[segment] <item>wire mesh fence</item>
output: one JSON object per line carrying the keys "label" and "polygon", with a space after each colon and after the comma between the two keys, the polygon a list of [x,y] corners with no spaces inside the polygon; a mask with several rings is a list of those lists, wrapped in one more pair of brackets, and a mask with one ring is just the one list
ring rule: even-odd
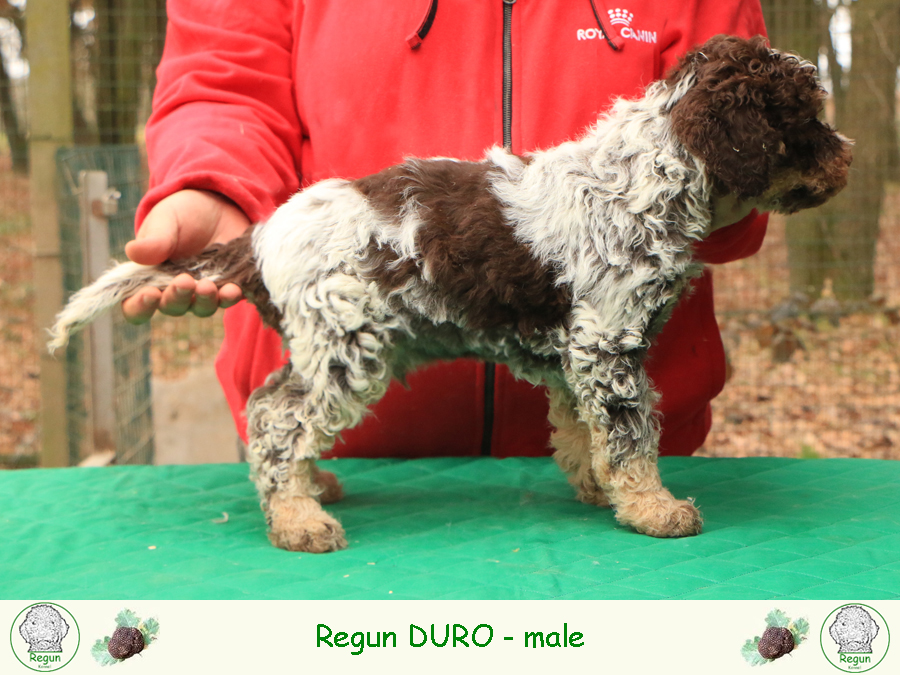
{"label": "wire mesh fence", "polygon": [[[165,34],[165,0],[74,0],[67,2],[70,20],[70,57],[75,148],[58,157],[61,248],[67,293],[83,285],[78,199],[79,171],[90,169],[105,170],[122,195],[118,214],[110,219],[110,254],[122,260],[124,243],[132,238],[134,210],[147,185],[146,162],[142,159],[143,126],[149,113],[155,73]],[[39,463],[40,433],[37,423],[40,401],[38,353],[44,340],[34,332],[35,286],[32,269],[35,240],[28,218],[29,189],[27,92],[29,79],[28,47],[25,40],[29,10],[26,0],[0,1],[0,120],[3,132],[0,142],[0,466],[31,466]],[[119,463],[148,462],[154,457],[150,380],[151,362],[156,376],[177,377],[193,364],[210,362],[222,335],[220,320],[165,320],[154,322],[153,328],[129,326],[116,316],[113,347],[115,382],[112,394],[118,420],[114,439],[98,442],[91,430],[89,379],[85,369],[84,335],[76,336],[66,353],[66,431],[69,462],[74,463],[105,443],[116,446]]]}
{"label": "wire mesh fence", "polygon": [[[900,4],[895,0],[764,0],[763,7],[772,45],[799,53],[817,65],[829,94],[825,117],[857,142],[851,180],[845,192],[822,209],[788,218],[772,218],[762,250],[752,258],[716,268],[717,310],[731,365],[731,378],[714,405],[715,425],[702,453],[721,455],[862,456],[900,458],[900,311],[900,273],[893,263],[900,253],[900,160],[898,156],[898,68],[900,64]],[[33,465],[39,445],[36,338],[32,322],[31,233],[28,221],[27,91],[28,59],[23,37],[28,15],[26,0],[0,0],[0,254],[0,465]],[[80,149],[126,146],[118,157],[142,152],[142,128],[150,110],[155,65],[160,58],[165,30],[164,0],[73,0],[68,3],[71,19],[71,64],[75,142]],[[210,363],[222,334],[220,320],[154,319],[149,362],[156,376],[176,377],[192,365]],[[130,174],[136,197],[147,181],[140,160],[137,175]],[[73,431],[71,458],[84,454],[83,437]],[[130,237],[130,223],[121,225],[121,237]],[[73,403],[71,414],[77,418],[85,412]],[[78,389],[78,375],[73,375],[68,387]],[[141,410],[135,397],[125,407]],[[120,347],[128,353],[132,344],[125,338]],[[145,368],[143,361],[127,368]]]}
{"label": "wire mesh fence", "polygon": [[[85,366],[91,358],[85,343],[91,331],[77,334],[66,349],[67,377],[67,429],[70,463],[75,464],[95,450],[115,449],[118,464],[152,463],[154,437],[151,399],[150,326],[129,325],[119,313],[112,313],[112,376],[106,384],[86,377],[90,369]],[[123,260],[125,243],[133,238],[134,216],[145,186],[138,146],[114,145],[75,148],[60,151],[57,158],[64,282],[67,296],[85,285],[84,252],[84,171],[103,171],[118,194],[116,213],[107,217],[109,257]],[[89,412],[97,400],[91,389],[99,386],[111,386],[115,423],[108,438],[101,438]],[[93,360],[108,356],[94,352]]]}

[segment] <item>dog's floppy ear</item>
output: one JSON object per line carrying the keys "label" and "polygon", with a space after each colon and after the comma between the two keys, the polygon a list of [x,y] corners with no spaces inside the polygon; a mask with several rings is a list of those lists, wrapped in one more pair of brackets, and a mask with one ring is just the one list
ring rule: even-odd
{"label": "dog's floppy ear", "polygon": [[668,77],[668,84],[675,85],[685,78],[691,78],[692,83],[683,96],[672,106],[670,113],[673,131],[687,149],[705,164],[709,176],[718,192],[732,193],[742,200],[762,195],[770,185],[775,157],[784,150],[782,132],[772,126],[769,92],[779,78],[775,56],[761,37],[746,40],[725,36],[717,36],[684,57],[679,68]]}

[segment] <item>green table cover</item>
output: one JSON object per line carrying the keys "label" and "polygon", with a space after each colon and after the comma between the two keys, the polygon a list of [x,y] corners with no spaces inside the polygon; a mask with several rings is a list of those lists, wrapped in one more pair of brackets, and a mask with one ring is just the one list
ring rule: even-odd
{"label": "green table cover", "polygon": [[41,469],[0,472],[0,598],[7,599],[633,599],[883,599],[900,597],[900,463],[876,460],[831,460],[662,458],[660,464],[664,482],[678,497],[694,496],[705,515],[705,531],[696,537],[660,541],[618,526],[609,510],[577,503],[564,477],[550,459],[447,458],[415,460],[334,460],[321,463],[344,481],[347,497],[329,508],[344,524],[351,547],[328,555],[286,552],[270,546],[246,465]]}

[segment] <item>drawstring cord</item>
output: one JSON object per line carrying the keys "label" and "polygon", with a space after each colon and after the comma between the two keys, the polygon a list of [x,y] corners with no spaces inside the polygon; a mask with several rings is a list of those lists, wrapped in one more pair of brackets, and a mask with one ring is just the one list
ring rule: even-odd
{"label": "drawstring cord", "polygon": [[[590,0],[591,7],[599,29],[606,41],[613,50],[617,52],[622,50],[624,46],[624,41],[618,36],[613,34],[607,30],[597,10],[594,0]],[[599,0],[604,10],[606,8],[601,0]]]}
{"label": "drawstring cord", "polygon": [[[406,41],[410,48],[414,50],[419,48],[430,30],[434,22],[437,10],[438,0],[429,0],[428,10],[419,27],[411,34],[407,37]],[[597,10],[594,0],[589,0],[591,8],[599,29],[604,38],[607,43],[614,51],[618,52],[622,50],[624,46],[624,42],[619,36],[614,34],[607,29]],[[602,0],[598,0],[603,8],[606,9]]]}
{"label": "drawstring cord", "polygon": [[431,28],[434,21],[437,9],[438,0],[430,0],[428,10],[422,22],[415,32],[408,36],[406,41],[410,48],[414,50],[419,48]]}

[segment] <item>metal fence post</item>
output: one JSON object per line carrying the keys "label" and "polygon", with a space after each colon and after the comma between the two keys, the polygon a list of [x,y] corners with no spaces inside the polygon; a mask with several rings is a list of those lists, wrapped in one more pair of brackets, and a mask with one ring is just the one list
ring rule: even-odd
{"label": "metal fence post", "polygon": [[[113,322],[111,316],[107,314],[102,316],[93,323],[85,340],[85,366],[90,408],[89,418],[90,436],[93,441],[93,451],[116,450],[117,442],[114,359]],[[80,171],[79,176],[79,201],[82,256],[83,286],[92,283],[106,270],[112,257],[110,253],[108,217],[114,215],[119,193],[108,187],[108,174],[104,171]]]}

